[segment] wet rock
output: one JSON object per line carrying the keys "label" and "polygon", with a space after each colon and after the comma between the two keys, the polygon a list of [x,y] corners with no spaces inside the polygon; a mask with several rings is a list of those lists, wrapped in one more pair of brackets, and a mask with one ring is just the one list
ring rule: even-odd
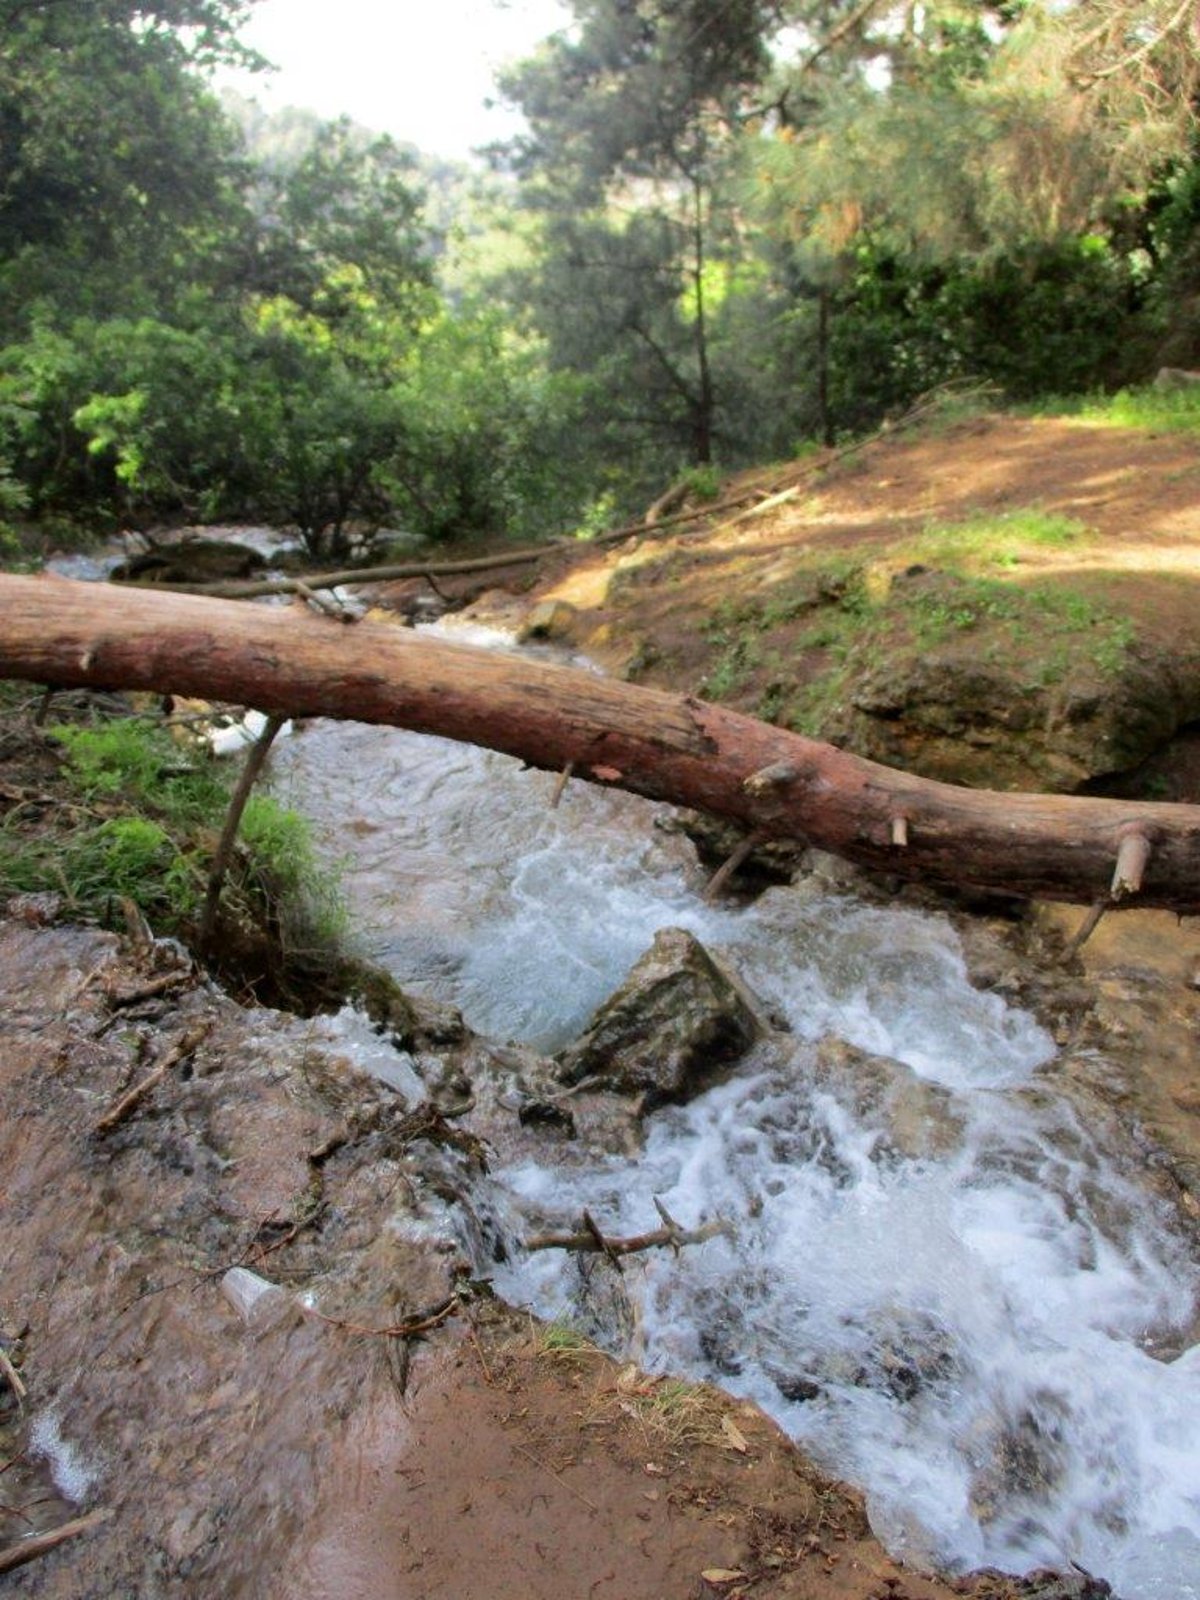
{"label": "wet rock", "polygon": [[521,643],[539,640],[562,641],[569,640],[578,616],[576,608],[565,600],[546,599],[540,602],[533,607],[518,630],[517,641]]}
{"label": "wet rock", "polygon": [[169,545],[156,545],[113,569],[112,577],[118,581],[149,584],[203,583],[251,578],[264,570],[264,560],[258,552],[237,542],[191,536]]}
{"label": "wet rock", "polygon": [[930,1387],[948,1384],[961,1374],[959,1349],[952,1334],[933,1317],[918,1312],[898,1313],[879,1331],[875,1342],[854,1375],[855,1386],[874,1389],[906,1404],[914,1401]]}
{"label": "wet rock", "polygon": [[344,983],[346,995],[360,1005],[372,1022],[398,1049],[411,1048],[417,1031],[417,1018],[414,1006],[395,979],[382,969],[365,962],[347,962]]}
{"label": "wet rock", "polygon": [[546,1099],[530,1099],[523,1102],[518,1109],[518,1120],[522,1127],[533,1126],[556,1130],[570,1137],[575,1137],[576,1125],[572,1111],[560,1102]]}
{"label": "wet rock", "polygon": [[768,1373],[783,1399],[793,1403],[806,1403],[820,1397],[822,1390],[820,1385],[804,1375],[771,1370]]}
{"label": "wet rock", "polygon": [[753,1044],[760,1031],[756,1018],[735,986],[694,936],[680,928],[660,930],[650,950],[637,962],[618,991],[598,1009],[581,1038],[559,1057],[559,1080],[570,1085],[595,1077],[604,1087],[645,1096],[646,1108],[668,1101],[686,1101],[706,1086],[718,1069],[738,1059]]}
{"label": "wet rock", "polygon": [[1111,1600],[1115,1600],[1111,1586],[1079,1568],[1067,1572],[1041,1568],[1020,1579],[993,1568],[985,1568],[973,1575],[980,1588],[964,1588],[964,1592],[978,1593],[982,1600],[995,1596],[999,1600]]}
{"label": "wet rock", "polygon": [[406,997],[406,1002],[415,1019],[416,1034],[421,1043],[432,1045],[450,1045],[463,1043],[467,1040],[468,1032],[461,1013],[456,1007],[426,998]]}
{"label": "wet rock", "polygon": [[881,1136],[875,1152],[915,1160],[945,1155],[959,1146],[965,1123],[948,1090],[919,1077],[909,1066],[890,1058],[873,1055],[831,1035],[818,1044],[816,1066],[817,1082],[856,1118],[878,1129]]}
{"label": "wet rock", "polygon": [[[9,1231],[2,1324],[24,1329],[22,1372],[30,1393],[4,1452],[36,1458],[40,1437],[50,1460],[78,1460],[95,1478],[79,1508],[112,1507],[113,1521],[10,1580],[13,1592],[64,1600],[90,1595],[224,1595],[267,1592],[229,1577],[250,1559],[273,1571],[321,1490],[338,1419],[378,1404],[391,1385],[378,1340],[348,1339],[307,1308],[366,1328],[385,1327],[445,1301],[457,1270],[453,1209],[440,1200],[451,1160],[469,1168],[469,1156],[439,1147],[445,1125],[400,1115],[393,1095],[314,1043],[307,1023],[237,1006],[205,986],[173,991],[163,1027],[113,1025],[106,991],[139,977],[127,952],[111,934],[0,924],[0,1143]],[[97,1120],[181,1033],[203,1021],[210,1028],[189,1072],[176,1065],[107,1139],[96,1139]],[[218,1286],[232,1267],[287,1287],[270,1297],[278,1310],[243,1321]]]}
{"label": "wet rock", "polygon": [[1062,1439],[1068,1416],[1065,1400],[1047,1391],[1030,1397],[1028,1403],[1014,1415],[997,1417],[980,1428],[972,1453],[980,1463],[971,1480],[969,1498],[972,1512],[983,1525],[1007,1519],[1031,1502],[1042,1504],[1061,1483],[1066,1469],[1067,1450]]}

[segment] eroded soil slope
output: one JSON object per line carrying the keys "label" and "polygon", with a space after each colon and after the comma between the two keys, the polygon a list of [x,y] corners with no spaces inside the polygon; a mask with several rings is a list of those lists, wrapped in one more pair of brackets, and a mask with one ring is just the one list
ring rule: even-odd
{"label": "eroded soil slope", "polygon": [[581,558],[543,580],[536,595],[570,605],[551,626],[590,654],[633,679],[694,692],[926,775],[982,786],[1068,790],[1112,786],[1150,762],[1141,779],[1156,798],[1195,798],[1196,756],[1183,747],[1172,762],[1153,765],[1162,748],[1200,719],[1200,447],[1194,439],[1075,422],[987,415],[876,441],[828,466],[802,461],[736,484],[762,488],[762,507],[711,519],[703,531],[663,532]]}

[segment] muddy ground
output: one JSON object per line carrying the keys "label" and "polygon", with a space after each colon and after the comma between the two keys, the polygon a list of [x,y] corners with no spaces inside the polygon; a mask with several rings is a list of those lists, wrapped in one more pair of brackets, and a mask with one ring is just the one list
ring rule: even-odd
{"label": "muddy ground", "polygon": [[[468,1135],[359,1074],[313,1024],[236,1006],[199,977],[171,946],[133,949],[110,933],[38,926],[38,910],[22,903],[0,929],[0,1098],[6,1221],[2,1313],[7,1350],[26,1396],[4,1395],[6,1538],[10,1545],[97,1511],[104,1519],[3,1579],[8,1592],[74,1600],[178,1595],[399,1600],[610,1595],[630,1600],[740,1593],[922,1600],[962,1593],[1015,1594],[999,1580],[957,1586],[902,1571],[871,1539],[859,1497],[806,1463],[762,1415],[711,1390],[652,1381],[497,1305],[471,1278],[444,1197],[466,1193],[481,1152]],[[222,1286],[234,1267],[280,1286],[246,1312]],[[125,1098],[166,1062],[166,1069],[140,1099]]]}

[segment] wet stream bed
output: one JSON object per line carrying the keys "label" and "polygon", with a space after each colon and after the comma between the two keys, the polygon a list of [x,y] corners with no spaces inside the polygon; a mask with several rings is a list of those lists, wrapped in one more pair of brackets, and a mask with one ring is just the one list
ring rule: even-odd
{"label": "wet stream bed", "polygon": [[[236,1007],[191,975],[178,996],[110,1016],[105,995],[119,959],[112,936],[3,922],[0,1033],[10,1220],[7,1309],[32,1326],[26,1467],[47,1492],[38,1527],[99,1503],[114,1509],[114,1534],[78,1567],[48,1561],[8,1580],[16,1593],[68,1596],[390,1596],[401,1556],[415,1596],[477,1593],[500,1557],[463,1534],[470,1496],[427,1508],[478,1575],[410,1546],[409,1524],[376,1549],[377,1577],[346,1577],[337,1475],[355,1529],[364,1484],[412,1473],[413,1437],[448,1478],[467,1467],[466,1398],[443,1355],[411,1394],[379,1329],[422,1308],[468,1304],[466,1278],[645,1372],[710,1383],[760,1408],[823,1469],[862,1488],[873,1530],[911,1569],[1091,1572],[1126,1600],[1200,1600],[1200,1271],[1194,1178],[1159,1152],[1155,1119],[1123,1095],[1119,1039],[1140,1044],[1131,1009],[1158,984],[1114,959],[1073,1011],[1050,1002],[1004,937],[810,871],[751,900],[705,900],[706,873],[667,808],[573,782],[555,806],[556,779],[495,754],[389,729],[315,722],[276,744],[270,763],[274,791],[308,817],[343,880],[356,939],[417,1001],[425,1021],[400,1048],[353,1011],[309,1023]],[[737,978],[764,1024],[756,1043],[687,1101],[641,1113],[615,1095],[571,1097],[576,1133],[518,1118],[531,1093],[555,1092],[554,1064],[663,929],[686,929]],[[471,1415],[496,1446],[493,1487],[531,1461],[540,1490],[565,1491],[552,1519],[566,1562],[554,1583],[521,1562],[487,1600],[570,1591],[567,1513],[589,1503],[583,1446],[545,1475],[549,1432],[509,1447],[500,1354],[487,1340]],[[661,1204],[686,1228],[722,1219],[728,1231],[703,1243],[624,1259],[522,1248],[529,1235],[572,1227],[585,1209],[610,1236],[654,1229]],[[95,1119],[198,1016],[212,1028],[204,1044],[115,1137],[97,1141]],[[1200,1114],[1194,1071],[1197,1011],[1163,1004],[1177,1043],[1162,1076]],[[624,1527],[683,1515],[640,1444]],[[916,1579],[864,1578],[861,1589],[771,1587],[761,1566],[754,1593],[944,1594]],[[603,1540],[587,1556],[624,1599],[666,1600],[661,1578],[613,1576]],[[232,1266],[280,1287],[234,1308],[218,1289]],[[688,1573],[722,1569],[708,1522],[678,1554]],[[811,1533],[803,1552],[830,1574],[830,1548]],[[734,1429],[752,1433],[759,1465],[774,1449],[743,1414]],[[547,1416],[578,1401],[574,1389],[544,1398]]]}
{"label": "wet stream bed", "polygon": [[[547,1054],[567,1045],[663,927],[685,927],[733,969],[777,1023],[734,1070],[686,1105],[655,1110],[621,1149],[591,1138],[504,1141],[465,1207],[460,1236],[499,1293],[651,1370],[711,1381],[762,1406],[815,1460],[864,1488],[875,1532],[905,1560],[956,1570],[1077,1566],[1105,1578],[1125,1600],[1187,1600],[1200,1592],[1200,1352],[1187,1346],[1200,1288],[1195,1238],[1165,1187],[1146,1183],[1146,1152],[1127,1120],[1071,1086],[1053,1036],[1029,1013],[972,983],[957,933],[945,916],[878,905],[806,880],[745,905],[706,903],[691,846],[664,827],[664,808],[575,784],[553,808],[554,779],[496,755],[390,730],[313,724],[275,753],[275,789],[310,815],[344,874],[354,920],[368,952],[413,991],[460,1008],[472,1030]],[[721,1216],[733,1232],[681,1252],[638,1255],[618,1271],[603,1259],[519,1248],[528,1233],[571,1223],[586,1206],[607,1233],[632,1234],[656,1226],[656,1198],[687,1227]]]}

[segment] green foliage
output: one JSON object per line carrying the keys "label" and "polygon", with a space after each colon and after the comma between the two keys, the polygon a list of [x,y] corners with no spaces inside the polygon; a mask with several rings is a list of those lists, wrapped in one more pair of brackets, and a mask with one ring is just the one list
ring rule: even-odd
{"label": "green foliage", "polygon": [[382,467],[382,477],[403,524],[433,541],[456,536],[536,535],[562,528],[580,513],[572,475],[582,387],[571,372],[546,373],[538,345],[509,333],[497,313],[465,308],[455,315],[444,314],[427,326],[411,350],[394,392],[404,438]]}
{"label": "green foliage", "polygon": [[227,798],[229,788],[226,770],[197,752],[193,757],[180,750],[163,730],[134,718],[120,718],[94,725],[57,725],[49,732],[66,749],[69,775],[85,800],[118,799],[135,808],[145,808],[175,827],[207,825],[219,816]]}
{"label": "green foliage", "polygon": [[857,7],[733,0],[715,28],[705,0],[654,6],[575,0],[575,24],[506,76],[503,88],[530,124],[458,230],[466,243],[449,263],[444,225],[467,191],[464,180],[352,125],[293,112],[273,120],[243,103],[234,126],[211,96],[200,68],[241,54],[236,33],[250,0],[61,0],[8,8],[0,77],[0,519],[72,517],[97,529],[128,521],[258,519],[296,527],[313,562],[345,561],[381,529],[429,539],[539,533],[597,521],[592,507],[633,505],[685,463],[737,465],[789,455],[797,440],[862,431],[947,379],[978,374],[1017,399],[1125,386],[1160,364],[1200,365],[1194,308],[1200,285],[1200,179],[1189,140],[1199,70],[1169,0],[1113,0],[1122,25],[1088,30],[1080,8],[953,0]]}
{"label": "green foliage", "polygon": [[120,926],[119,901],[127,898],[162,932],[179,932],[199,908],[204,892],[205,870],[202,859],[162,822],[136,814],[101,817],[83,814],[66,830],[38,831],[21,829],[19,812],[12,812],[0,826],[0,876],[18,892],[65,892],[73,914]]}
{"label": "green foliage", "polygon": [[1033,247],[948,275],[937,297],[936,312],[959,369],[997,381],[1012,398],[1021,399],[1056,389],[1063,392],[1093,388],[1123,373],[1131,315],[1141,303],[1135,267],[1096,236],[1087,235],[1058,245]]}
{"label": "green foliage", "polygon": [[309,948],[335,944],[346,932],[346,911],[335,876],[317,858],[308,824],[296,811],[284,808],[269,795],[251,794],[243,814],[239,837],[245,856],[246,886],[265,904],[271,906],[286,945]]}
{"label": "green foliage", "polygon": [[721,470],[714,464],[710,463],[691,467],[683,476],[689,496],[702,501],[715,500],[719,495],[722,479]]}
{"label": "green foliage", "polygon": [[[176,848],[163,825],[146,818],[131,816],[110,819],[100,824],[94,835],[94,851],[79,850],[73,862],[73,893],[77,901],[81,893],[93,897],[103,894],[119,897],[139,898],[145,895],[147,883],[164,879],[175,862]],[[84,869],[85,863],[94,865],[95,877],[89,882]]]}
{"label": "green foliage", "polygon": [[1094,394],[1071,400],[1057,398],[1041,401],[1036,409],[1041,415],[1069,414],[1095,425],[1124,428],[1138,428],[1163,432],[1200,433],[1200,384],[1187,384],[1178,388],[1126,388],[1108,396]]}
{"label": "green foliage", "polygon": [[[132,900],[159,932],[187,935],[203,902],[213,849],[225,818],[235,771],[203,753],[182,751],[161,727],[136,718],[121,718],[89,725],[59,725],[50,731],[66,752],[66,775],[75,800],[55,829],[30,825],[19,808],[10,811],[0,829],[0,874],[17,890],[53,889],[67,894],[74,912],[112,923],[120,899]],[[343,931],[344,917],[334,877],[318,865],[305,822],[266,795],[254,794],[246,807],[224,900],[231,916],[273,928],[288,950],[327,949]]]}

